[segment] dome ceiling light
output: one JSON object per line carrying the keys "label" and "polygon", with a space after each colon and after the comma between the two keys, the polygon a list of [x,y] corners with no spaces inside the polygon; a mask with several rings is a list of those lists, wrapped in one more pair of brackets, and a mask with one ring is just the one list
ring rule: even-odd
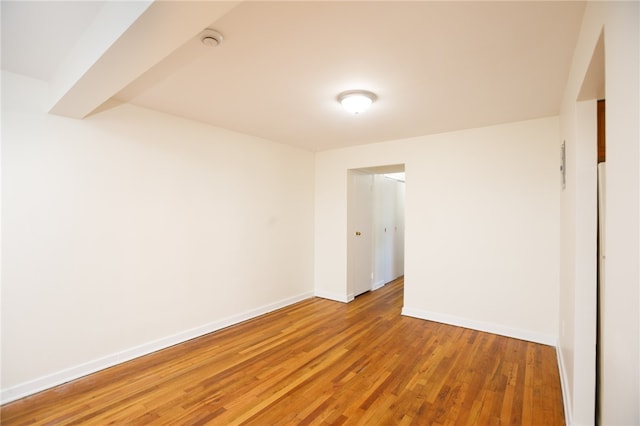
{"label": "dome ceiling light", "polygon": [[367,110],[377,98],[375,94],[369,91],[361,90],[349,90],[338,95],[338,100],[343,107],[349,112],[355,114],[359,114]]}

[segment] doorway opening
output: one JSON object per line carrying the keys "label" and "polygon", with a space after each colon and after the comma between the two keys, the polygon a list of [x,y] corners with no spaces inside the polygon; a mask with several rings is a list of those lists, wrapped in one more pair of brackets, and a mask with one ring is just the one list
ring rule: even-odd
{"label": "doorway opening", "polygon": [[376,290],[400,277],[404,276],[404,243],[405,169],[403,164],[348,170],[347,231],[347,245],[348,301],[352,300],[357,296],[366,292]]}
{"label": "doorway opening", "polygon": [[[576,175],[581,177],[576,185],[579,205],[577,209],[577,216],[582,223],[589,224],[589,229],[585,228],[580,237],[582,245],[580,260],[581,267],[582,285],[576,288],[576,300],[587,306],[574,326],[580,327],[582,339],[575,347],[576,357],[574,365],[580,365],[580,371],[574,372],[574,399],[580,402],[585,412],[583,418],[587,419],[586,412],[589,407],[594,424],[600,424],[603,357],[603,337],[609,331],[604,327],[603,318],[606,314],[601,303],[605,294],[605,255],[604,250],[606,237],[605,230],[606,190],[605,107],[606,90],[605,83],[605,55],[604,34],[602,31],[595,47],[577,99],[577,117]],[[579,384],[578,379],[585,383]]]}
{"label": "doorway opening", "polygon": [[601,424],[600,414],[602,378],[602,327],[601,297],[603,290],[605,259],[604,249],[605,227],[606,201],[606,158],[605,115],[606,102],[603,98],[597,101],[597,185],[597,244],[596,307],[596,363],[595,416],[594,421],[596,425]]}

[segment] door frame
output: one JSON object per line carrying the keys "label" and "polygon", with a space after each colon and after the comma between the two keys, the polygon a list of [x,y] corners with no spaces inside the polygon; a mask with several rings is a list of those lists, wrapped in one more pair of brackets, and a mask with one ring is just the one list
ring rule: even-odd
{"label": "door frame", "polygon": [[[376,166],[353,169],[347,169],[347,245],[347,302],[352,301],[356,295],[354,291],[354,254],[353,250],[355,246],[353,243],[355,237],[354,218],[353,191],[354,187],[352,179],[354,174],[361,174],[370,175],[372,179],[372,185],[374,175],[403,172],[405,171],[405,164],[392,164],[394,165]],[[373,290],[374,280],[373,274],[375,269],[374,258],[374,249],[375,240],[373,237],[373,225],[369,230],[371,237],[372,235],[369,254],[371,259],[370,277],[369,279],[371,291]],[[374,210],[374,206],[372,201],[370,213],[372,219],[370,224],[373,224]],[[404,263],[405,250],[403,246],[402,254]],[[402,231],[404,234],[404,225]],[[404,209],[402,214],[405,215]]]}

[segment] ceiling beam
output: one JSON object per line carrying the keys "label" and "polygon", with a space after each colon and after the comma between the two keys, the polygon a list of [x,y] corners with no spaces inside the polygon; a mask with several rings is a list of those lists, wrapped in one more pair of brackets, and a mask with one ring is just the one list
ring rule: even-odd
{"label": "ceiling beam", "polygon": [[84,118],[130,83],[241,2],[203,1],[160,1],[146,0],[133,2],[107,2],[99,14],[58,69],[50,82],[50,113],[75,118]]}

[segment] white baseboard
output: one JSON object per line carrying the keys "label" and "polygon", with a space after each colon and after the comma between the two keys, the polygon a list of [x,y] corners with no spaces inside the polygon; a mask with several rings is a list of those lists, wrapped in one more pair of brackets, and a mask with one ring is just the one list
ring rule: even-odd
{"label": "white baseboard", "polygon": [[340,302],[344,303],[348,303],[354,299],[354,295],[341,295],[328,292],[320,290],[316,290],[315,292],[315,296],[318,297],[326,299]]}
{"label": "white baseboard", "polygon": [[383,279],[382,281],[378,281],[378,282],[373,284],[372,289],[372,291],[374,291],[384,286],[386,283]]}
{"label": "white baseboard", "polygon": [[403,307],[402,311],[402,315],[409,316],[421,319],[452,325],[514,338],[556,347],[557,345],[557,338],[556,336],[508,327],[501,325],[460,317],[407,307]]}
{"label": "white baseboard", "polygon": [[557,359],[563,399],[565,417],[565,421],[566,425],[573,425],[572,421],[571,400],[571,395],[568,388],[569,384],[566,367],[559,344],[556,348]]}
{"label": "white baseboard", "polygon": [[1,390],[0,404],[4,404],[68,382],[127,361],[134,359],[207,334],[256,317],[312,297],[314,293],[304,293],[235,315],[198,327],[156,340],[112,354],[26,382]]}

